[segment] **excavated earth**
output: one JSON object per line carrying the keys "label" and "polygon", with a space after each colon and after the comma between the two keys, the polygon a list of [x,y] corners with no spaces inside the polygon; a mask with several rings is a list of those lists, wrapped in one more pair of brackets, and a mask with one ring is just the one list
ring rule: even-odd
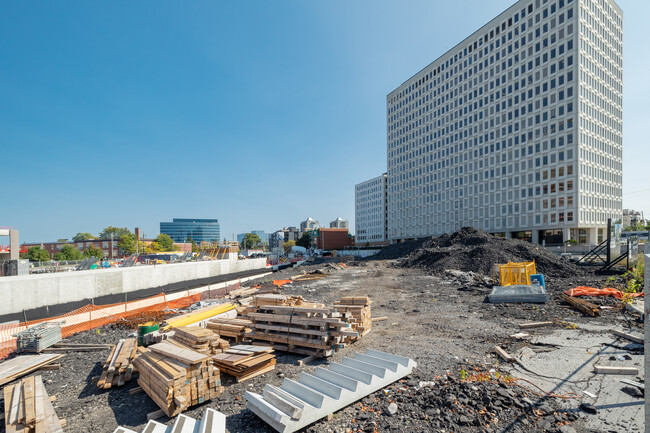
{"label": "excavated earth", "polygon": [[[562,304],[554,294],[549,304],[491,304],[484,302],[489,290],[485,279],[493,264],[505,260],[519,261],[535,258],[539,270],[546,275],[549,292],[556,294],[579,283],[602,287],[604,279],[560,261],[565,268],[553,270],[558,261],[532,246],[521,246],[518,242],[484,239],[480,233],[460,233],[456,238],[449,236],[423,241],[417,248],[404,249],[399,260],[384,259],[392,251],[385,251],[379,260],[349,261],[345,269],[327,268],[324,279],[286,284],[281,293],[303,296],[306,300],[330,304],[343,296],[366,295],[371,296],[373,317],[385,316],[386,320],[375,322],[370,333],[326,359],[300,367],[295,364],[302,356],[277,352],[277,370],[238,384],[227,375],[221,374],[225,392],[214,400],[187,411],[187,415],[199,418],[206,406],[226,413],[228,432],[273,432],[266,424],[246,408],[245,391],[261,393],[266,383],[281,386],[284,377],[297,379],[301,371],[311,372],[318,366],[370,348],[410,357],[419,364],[412,375],[334,414],[330,420],[322,420],[306,428],[305,432],[564,432],[602,431],[585,427],[587,418],[597,416],[578,409],[579,400],[551,397],[527,383],[513,380],[508,367],[494,355],[494,345],[501,345],[506,351],[515,351],[527,343],[508,337],[519,331],[519,323],[537,321],[558,321],[556,326],[527,331],[542,336],[561,328],[571,328],[577,337],[588,332],[580,326],[598,324],[639,332],[642,325],[635,316],[619,309],[603,309],[601,317],[588,317]],[[158,409],[145,393],[130,396],[128,390],[137,386],[135,379],[122,388],[99,390],[90,379],[100,374],[107,351],[95,352],[70,352],[60,360],[61,370],[41,372],[48,394],[56,395],[55,410],[67,423],[66,432],[112,432],[118,424],[140,432],[146,423],[146,414]],[[114,343],[133,332],[112,326],[76,334],[66,340],[73,342]],[[263,280],[280,279],[325,268],[322,262],[274,273]],[[613,424],[608,431],[635,431]],[[474,248],[474,259],[460,258]],[[615,305],[612,301],[594,299],[596,303]],[[162,418],[161,422],[171,425],[173,420]],[[535,351],[549,349],[530,345]]]}

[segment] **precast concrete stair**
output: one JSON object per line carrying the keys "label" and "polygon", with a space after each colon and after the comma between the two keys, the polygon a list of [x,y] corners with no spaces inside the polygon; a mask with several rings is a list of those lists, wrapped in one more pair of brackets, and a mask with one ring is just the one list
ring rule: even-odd
{"label": "precast concrete stair", "polygon": [[[174,423],[171,427],[153,420],[149,421],[141,433],[225,433],[226,429],[226,416],[223,414],[211,408],[207,408],[201,420],[197,420],[182,414],[177,417]],[[136,433],[135,431],[122,427],[117,427],[113,433]]]}
{"label": "precast concrete stair", "polygon": [[410,374],[417,365],[412,359],[369,349],[364,354],[356,354],[351,358],[344,358],[341,363],[330,363],[329,370],[318,366],[313,374],[301,373],[298,381],[285,378],[280,388],[267,384],[262,395],[246,391],[247,407],[277,431],[283,433],[294,432],[349,405],[354,402]]}

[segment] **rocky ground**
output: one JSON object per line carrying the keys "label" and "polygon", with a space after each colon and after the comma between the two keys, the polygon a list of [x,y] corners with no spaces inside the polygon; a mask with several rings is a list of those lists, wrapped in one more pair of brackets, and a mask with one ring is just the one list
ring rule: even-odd
{"label": "rocky ground", "polygon": [[[552,350],[552,345],[510,338],[523,322],[556,320],[556,326],[527,331],[541,338],[562,331],[579,338],[582,333],[595,333],[580,327],[597,326],[615,328],[642,335],[642,325],[635,316],[618,309],[603,309],[601,317],[587,317],[564,305],[554,295],[547,305],[495,305],[484,302],[489,290],[476,275],[463,272],[431,272],[420,267],[405,268],[396,260],[349,262],[346,269],[330,271],[325,279],[291,284],[283,287],[283,293],[303,296],[306,300],[329,303],[349,295],[371,296],[373,317],[387,316],[387,320],[374,323],[372,331],[360,340],[336,353],[331,359],[315,361],[301,368],[295,365],[300,356],[279,352],[275,371],[239,384],[226,375],[221,376],[226,391],[215,400],[186,412],[199,419],[205,407],[212,407],[226,414],[228,432],[272,432],[270,428],[245,407],[244,391],[261,392],[266,383],[280,385],[284,377],[297,378],[301,371],[311,372],[316,368],[368,347],[412,358],[419,364],[412,375],[334,414],[331,420],[323,420],[307,428],[306,432],[408,432],[415,431],[476,432],[531,432],[636,431],[643,428],[643,420],[610,426],[589,422],[589,418],[607,418],[610,413],[587,406],[579,410],[580,403],[590,403],[581,395],[572,395],[581,385],[575,382],[571,388],[557,387],[552,398],[545,395],[553,382],[544,381],[544,390],[535,388],[537,376],[531,375],[528,382],[517,380],[517,372],[494,355],[494,345],[500,345],[513,354],[527,348],[542,352]],[[49,395],[56,395],[55,410],[67,423],[66,432],[111,432],[119,424],[141,431],[146,421],[146,414],[158,409],[145,393],[128,396],[128,390],[138,385],[133,381],[122,388],[99,391],[90,379],[100,374],[105,352],[71,352],[61,359],[61,370],[41,372]],[[107,327],[71,336],[68,341],[112,343],[129,334],[129,330]],[[603,277],[583,273],[548,280],[549,291],[555,294],[579,284],[602,285]],[[324,267],[322,263],[282,271],[266,278],[279,279]],[[560,364],[557,376],[568,374]],[[610,305],[617,304],[610,300],[594,300]],[[172,420],[162,418],[162,422],[171,424]]]}

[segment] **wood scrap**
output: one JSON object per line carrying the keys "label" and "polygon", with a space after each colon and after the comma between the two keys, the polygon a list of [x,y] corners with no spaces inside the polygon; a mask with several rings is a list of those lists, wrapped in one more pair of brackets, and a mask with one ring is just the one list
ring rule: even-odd
{"label": "wood scrap", "polygon": [[134,371],[133,361],[137,352],[137,338],[130,338],[128,339],[121,339],[118,343],[110,352],[103,366],[103,371],[97,382],[97,386],[102,389],[108,389],[114,386],[121,386],[132,379]]}
{"label": "wood scrap", "polygon": [[39,354],[37,355],[21,355],[7,361],[0,363],[0,386],[15,380],[39,369],[44,366],[50,364],[64,356],[60,354]]}
{"label": "wood scrap", "polygon": [[314,360],[317,359],[315,356],[311,355],[297,361],[297,365],[300,366],[301,366],[305,365]]}
{"label": "wood scrap", "polygon": [[515,362],[515,358],[508,354],[504,349],[499,346],[495,346],[495,350],[500,357],[505,360],[505,361],[510,363]]}
{"label": "wood scrap", "polygon": [[276,362],[272,347],[267,346],[237,345],[222,353],[211,357],[215,365],[221,372],[229,374],[235,377],[238,383],[265,373],[274,369]]}
{"label": "wood scrap", "polygon": [[638,375],[639,370],[635,367],[614,367],[610,366],[594,365],[594,372],[600,374],[610,374],[633,375]]}
{"label": "wood scrap", "polygon": [[520,329],[525,329],[542,327],[554,325],[554,322],[533,322],[529,323],[524,323],[519,325]]}
{"label": "wood scrap", "polygon": [[383,316],[379,317],[371,318],[372,322],[385,321],[389,318],[386,316]]}
{"label": "wood scrap", "polygon": [[585,300],[562,293],[561,298],[562,300],[576,309],[584,313],[593,317],[597,317],[600,316],[600,310],[598,306]]}
{"label": "wood scrap", "polygon": [[644,344],[644,342],[643,338],[638,337],[616,330],[611,330],[611,332],[618,336],[639,344]]}
{"label": "wood scrap", "polygon": [[49,397],[43,385],[41,376],[32,376],[21,381],[16,384],[7,386],[4,389],[5,410],[4,414],[5,422],[5,430],[9,433],[15,432],[30,433],[58,433],[62,432],[62,423],[57,417]]}

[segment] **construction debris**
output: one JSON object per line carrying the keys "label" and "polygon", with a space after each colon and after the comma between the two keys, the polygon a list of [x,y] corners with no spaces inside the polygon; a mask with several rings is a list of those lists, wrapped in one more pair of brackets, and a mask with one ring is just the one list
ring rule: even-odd
{"label": "construction debris", "polygon": [[61,323],[57,322],[43,322],[25,329],[15,334],[17,346],[17,352],[29,352],[38,353],[58,342],[62,340],[61,327]]}
{"label": "construction debris", "polygon": [[526,329],[550,326],[554,324],[554,322],[533,322],[531,323],[527,323],[521,324],[519,325],[520,329]]}
{"label": "construction debris", "polygon": [[638,375],[639,371],[637,367],[614,367],[608,366],[594,365],[594,372],[600,374],[610,374],[633,375]]}
{"label": "construction debris", "polygon": [[644,344],[644,341],[642,337],[638,337],[616,330],[611,330],[612,333],[619,337],[624,338],[638,344]]}
{"label": "construction debris", "polygon": [[411,359],[373,350],[367,350],[366,354],[357,354],[352,358],[344,358],[341,364],[331,362],[328,370],[318,366],[313,375],[302,372],[298,381],[285,378],[280,389],[267,383],[262,395],[247,391],[245,396],[248,401],[247,407],[278,432],[289,433],[294,432],[349,405],[354,402],[396,381],[411,373],[417,364]]}
{"label": "construction debris", "polygon": [[65,422],[59,420],[43,384],[41,375],[27,378],[14,385],[4,387],[4,407],[5,428],[7,433],[60,433]]}
{"label": "construction debris", "polygon": [[276,362],[275,355],[273,355],[273,348],[266,346],[236,345],[227,350],[223,353],[212,356],[215,365],[221,372],[229,374],[235,377],[238,383],[265,373],[274,369]]}
{"label": "construction debris", "polygon": [[587,301],[568,295],[562,292],[561,297],[562,300],[576,309],[584,313],[593,317],[597,317],[600,316],[600,308],[596,305]]}
{"label": "construction debris", "polygon": [[152,399],[169,418],[177,415],[189,407],[213,399],[222,392],[219,370],[212,365],[209,357],[203,354],[188,349],[184,349],[169,342],[163,342],[151,346],[147,349],[140,347],[134,363],[139,373],[138,384]]}
{"label": "construction debris", "polygon": [[90,344],[70,343],[66,343],[60,342],[55,344],[48,348],[42,350],[42,352],[62,352],[75,351],[79,352],[92,351],[96,351],[112,349],[115,345],[107,344]]}
{"label": "construction debris", "polygon": [[60,354],[40,354],[38,355],[26,355],[18,356],[2,363],[0,363],[0,386],[4,385],[30,373],[40,369],[44,366],[50,364],[64,356]]}
{"label": "construction debris", "polygon": [[136,338],[130,338],[128,339],[120,339],[117,345],[112,349],[103,366],[103,371],[97,382],[97,386],[102,389],[108,389],[114,386],[122,386],[132,378],[134,371],[133,361],[136,355],[137,347],[137,342]]}
{"label": "construction debris", "polygon": [[495,350],[499,356],[507,362],[511,363],[515,362],[515,358],[508,354],[504,349],[499,346],[495,346]]}

